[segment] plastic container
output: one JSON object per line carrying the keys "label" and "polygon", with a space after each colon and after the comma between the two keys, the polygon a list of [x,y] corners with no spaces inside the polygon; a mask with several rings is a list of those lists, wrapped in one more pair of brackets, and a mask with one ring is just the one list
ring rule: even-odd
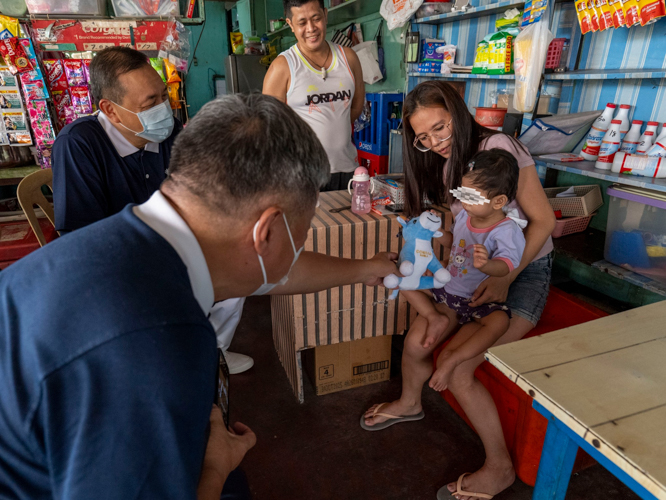
{"label": "plastic container", "polygon": [[[532,408],[532,398],[488,362],[484,361],[475,372],[476,377],[490,393],[497,408],[506,444],[517,475],[523,482],[530,486],[535,484],[548,422],[545,418]],[[551,287],[546,306],[536,327],[524,337],[529,338],[583,323],[606,316],[606,313],[556,288]],[[448,391],[443,391],[442,396],[457,414],[462,417],[469,426],[473,427],[453,395]],[[572,472],[578,471],[597,463],[580,449]],[[442,345],[433,355],[436,360]]]}
{"label": "plastic container", "polygon": [[630,122],[628,114],[631,107],[630,105],[622,104],[617,114],[614,118],[614,120],[620,120],[621,122],[620,130],[621,134],[621,138],[622,140],[629,131],[631,122]]}
{"label": "plastic container", "polygon": [[598,157],[602,139],[610,126],[616,107],[616,105],[612,103],[608,103],[604,111],[594,122],[586,138],[580,155],[588,161],[596,161]]}
{"label": "plastic container", "polygon": [[606,190],[609,197],[609,209],[604,256],[609,262],[659,281],[666,283],[666,195],[638,188],[613,185]]}
{"label": "plastic container", "polygon": [[366,168],[361,166],[356,168],[353,177],[348,184],[348,191],[351,196],[351,212],[358,214],[365,214],[369,213],[372,207],[372,201],[371,192],[374,192],[374,188],[370,177]]}
{"label": "plastic container", "polygon": [[561,210],[563,218],[564,217],[591,216],[597,209],[603,205],[603,200],[600,187],[599,185],[583,185],[579,186],[574,186],[575,197],[561,198],[555,197],[558,193],[566,191],[569,187],[546,188],[544,190],[553,210]]}
{"label": "plastic container", "polygon": [[545,68],[553,70],[559,68],[561,56],[564,45],[569,39],[564,38],[554,38],[551,42],[548,47],[546,58]]}
{"label": "plastic container", "polygon": [[111,0],[116,17],[158,18],[179,17],[181,14],[178,0],[160,0],[158,4],[154,2],[143,2],[140,0]]}
{"label": "plastic container", "polygon": [[389,147],[389,134],[391,129],[397,129],[402,121],[398,118],[390,118],[396,115],[395,107],[394,103],[400,103],[400,111],[403,100],[403,93],[367,93],[366,99],[370,107],[370,124],[358,132],[353,133],[354,142],[358,150],[378,156],[387,156]]}
{"label": "plastic container", "polygon": [[647,156],[653,156],[666,157],[666,125],[664,125],[660,134],[655,140],[654,144],[647,152]]}
{"label": "plastic container", "polygon": [[102,16],[106,15],[106,0],[80,0],[73,2],[70,0],[27,0],[25,1],[29,14],[62,14],[81,15]]}
{"label": "plastic container", "polygon": [[640,155],[634,154],[632,155],[618,151],[615,155],[611,171],[615,173],[626,174],[656,178],[666,178],[666,157]]}
{"label": "plastic container", "polygon": [[571,234],[582,232],[586,230],[593,215],[589,215],[591,216],[573,217],[556,220],[556,226],[551,235],[553,238],[557,238]]}
{"label": "plastic container", "polygon": [[626,153],[631,154],[635,153],[638,147],[640,141],[641,135],[641,130],[643,122],[639,120],[634,120],[630,130],[624,138],[619,151]]}
{"label": "plastic container", "polygon": [[638,146],[636,152],[638,154],[646,154],[649,149],[651,148],[657,135],[657,129],[660,123],[653,121],[648,121],[645,132],[641,135]]}
{"label": "plastic container", "polygon": [[610,170],[614,159],[615,153],[619,150],[622,138],[621,129],[622,121],[618,119],[613,119],[611,125],[604,136],[599,151],[599,155],[595,165],[596,169]]}
{"label": "plastic container", "polygon": [[508,110],[506,109],[495,107],[476,107],[475,120],[476,122],[485,127],[495,130],[501,131],[504,122],[505,116]]}

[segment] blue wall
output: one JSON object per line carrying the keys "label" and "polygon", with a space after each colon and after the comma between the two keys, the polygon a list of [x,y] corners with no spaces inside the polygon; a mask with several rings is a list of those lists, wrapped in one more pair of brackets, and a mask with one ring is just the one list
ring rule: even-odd
{"label": "blue wall", "polygon": [[227,32],[225,3],[216,1],[205,1],[206,17],[205,25],[192,26],[192,51],[201,35],[201,38],[196,53],[197,65],[192,64],[185,80],[189,117],[193,116],[205,103],[214,98],[214,86],[212,78],[214,74],[224,75],[224,60],[228,54],[229,36]]}

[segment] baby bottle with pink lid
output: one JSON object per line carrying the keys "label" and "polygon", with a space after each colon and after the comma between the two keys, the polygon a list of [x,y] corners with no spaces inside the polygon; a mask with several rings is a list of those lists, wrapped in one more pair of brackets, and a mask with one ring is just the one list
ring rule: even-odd
{"label": "baby bottle with pink lid", "polygon": [[[356,167],[353,178],[349,181],[348,188],[348,192],[352,195],[351,200],[351,209],[353,213],[361,214],[365,214],[369,213],[372,207],[372,202],[371,193],[375,190],[367,170],[365,167]],[[353,185],[353,194],[352,191],[352,183]]]}

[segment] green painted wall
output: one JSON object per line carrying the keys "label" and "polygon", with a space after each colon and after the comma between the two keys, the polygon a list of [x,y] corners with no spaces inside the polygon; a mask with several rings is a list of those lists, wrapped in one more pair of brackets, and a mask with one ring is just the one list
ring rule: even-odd
{"label": "green painted wall", "polygon": [[188,112],[191,118],[203,105],[215,97],[213,78],[213,74],[224,75],[224,60],[228,54],[229,38],[227,31],[225,3],[216,1],[205,1],[206,17],[205,25],[192,26],[192,49],[197,44],[197,40],[201,37],[196,53],[197,65],[191,64],[189,73],[186,75],[185,84],[187,99],[189,105]]}

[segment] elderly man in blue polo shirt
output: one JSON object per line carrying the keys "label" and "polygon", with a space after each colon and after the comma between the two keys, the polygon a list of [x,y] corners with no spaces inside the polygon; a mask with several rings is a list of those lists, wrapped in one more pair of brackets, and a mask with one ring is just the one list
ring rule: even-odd
{"label": "elderly man in blue polo shirt", "polygon": [[[173,143],[182,126],[173,116],[168,99],[166,86],[142,53],[126,47],[112,47],[101,51],[91,62],[91,92],[100,111],[94,116],[82,118],[64,128],[58,136],[53,148],[54,202],[56,229],[62,233],[75,230],[120,212],[129,203],[144,203],[159,187],[166,177]],[[243,372],[253,366],[253,360],[248,356],[227,351],[241,316],[244,300],[236,298],[213,305],[210,319],[216,329],[219,345],[225,352],[231,374]]]}
{"label": "elderly man in blue polo shirt", "polygon": [[[219,409],[210,410],[216,400],[226,409],[225,392],[216,387],[218,364],[215,332],[206,316],[215,300],[246,295],[307,293],[356,282],[377,285],[383,276],[396,272],[395,254],[380,254],[369,260],[350,260],[302,251],[320,189],[330,178],[327,155],[311,128],[286,105],[269,96],[228,96],[205,105],[175,141],[168,180],[142,205],[129,205],[117,214],[58,239],[0,272],[0,497],[40,499],[219,499],[223,489],[230,489],[230,476],[257,438],[242,424],[227,426]],[[247,489],[233,497],[228,490],[223,498],[249,498]],[[270,390],[271,380],[264,380],[264,390]]]}

